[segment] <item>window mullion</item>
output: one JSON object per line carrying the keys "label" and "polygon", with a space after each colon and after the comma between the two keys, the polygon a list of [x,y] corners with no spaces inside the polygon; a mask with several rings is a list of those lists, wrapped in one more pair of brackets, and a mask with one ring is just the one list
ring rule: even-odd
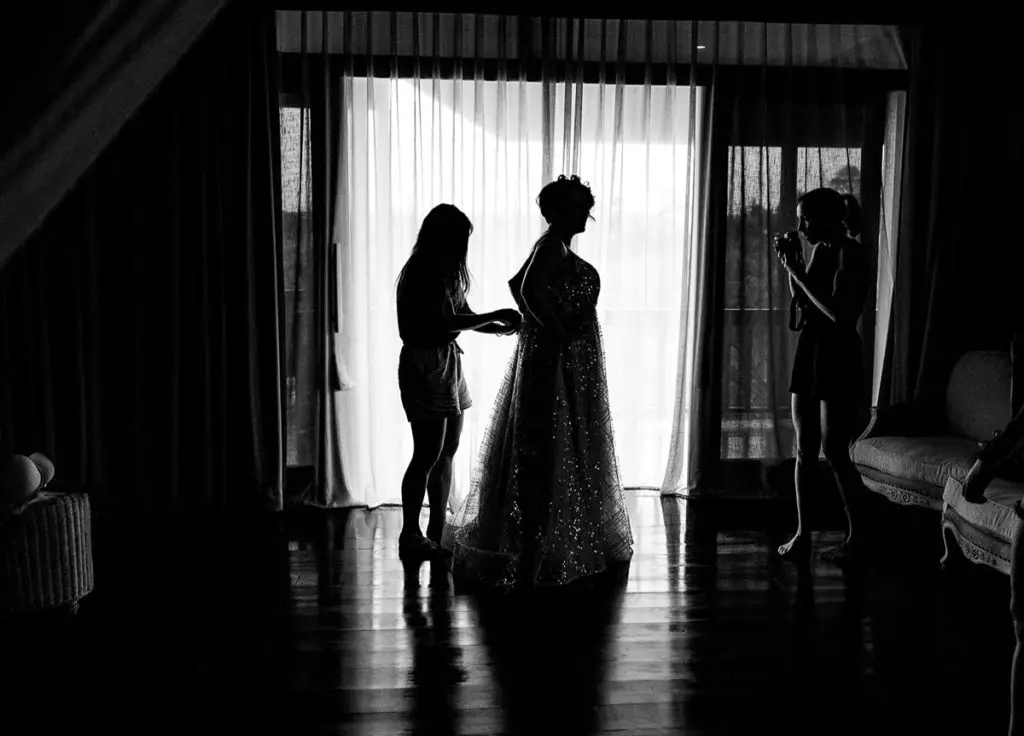
{"label": "window mullion", "polygon": [[784,232],[793,228],[796,220],[797,166],[797,145],[793,140],[784,141],[782,146],[780,180],[780,205],[775,224],[775,231]]}

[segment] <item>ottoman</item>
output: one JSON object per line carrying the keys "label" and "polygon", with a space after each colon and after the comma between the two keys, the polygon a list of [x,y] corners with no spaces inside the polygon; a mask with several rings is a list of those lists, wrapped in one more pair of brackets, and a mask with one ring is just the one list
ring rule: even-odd
{"label": "ottoman", "polygon": [[69,494],[42,491],[26,504],[0,513],[0,615],[33,612],[65,606],[73,612],[77,611],[79,601],[91,592],[94,584],[91,533],[91,511],[88,495],[75,493]]}

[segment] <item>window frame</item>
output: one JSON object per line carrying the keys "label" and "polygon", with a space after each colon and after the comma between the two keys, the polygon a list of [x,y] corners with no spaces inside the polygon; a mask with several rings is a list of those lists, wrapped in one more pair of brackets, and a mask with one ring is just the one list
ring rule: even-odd
{"label": "window frame", "polygon": [[[336,171],[339,148],[338,129],[330,120],[337,113],[329,107],[341,92],[325,93],[325,78],[338,79],[344,75],[408,78],[472,79],[541,82],[554,85],[578,81],[589,84],[620,78],[628,85],[666,86],[670,71],[681,86],[692,82],[710,91],[718,99],[739,99],[737,119],[754,121],[749,130],[739,130],[738,139],[730,129],[733,113],[723,114],[721,104],[710,121],[710,236],[715,245],[708,265],[715,285],[716,302],[709,311],[711,344],[712,375],[722,375],[724,352],[722,329],[724,306],[725,211],[727,206],[728,149],[740,140],[750,145],[782,145],[783,152],[782,216],[795,219],[797,147],[840,147],[852,145],[852,140],[815,135],[813,130],[801,130],[796,144],[786,128],[803,117],[779,113],[779,106],[814,103],[819,111],[823,103],[866,108],[869,119],[863,120],[861,198],[865,217],[863,241],[870,244],[873,262],[877,263],[880,216],[882,145],[884,140],[887,94],[909,88],[908,70],[750,67],[677,64],[607,63],[530,59],[484,60],[382,55],[317,54],[306,59],[302,53],[279,53],[280,104],[308,108],[311,120],[310,156],[314,164],[314,213],[317,250],[332,258],[328,224],[333,221],[334,185],[328,172]],[[711,476],[734,475],[727,465],[756,463],[755,476],[742,471],[743,481],[760,485],[760,461],[728,461],[721,458],[722,381],[710,381],[711,406],[716,406],[717,420],[710,422],[708,467],[718,468]],[[873,334],[877,309],[877,285],[873,280],[869,297],[876,309],[865,311],[861,327],[866,334]],[[865,340],[866,375],[872,375],[874,340]],[[767,128],[763,124],[765,107],[770,111]],[[336,329],[338,316],[333,309],[330,317]],[[336,294],[337,284],[327,283],[328,290]],[[870,381],[865,390],[870,398]]]}

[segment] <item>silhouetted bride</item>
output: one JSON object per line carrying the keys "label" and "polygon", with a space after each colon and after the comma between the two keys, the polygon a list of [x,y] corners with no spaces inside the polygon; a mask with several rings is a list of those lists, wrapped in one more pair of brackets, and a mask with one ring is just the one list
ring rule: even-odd
{"label": "silhouetted bride", "polygon": [[584,231],[595,201],[590,189],[576,177],[561,177],[543,188],[536,202],[550,227],[534,246],[529,258],[508,284],[524,316],[516,351],[508,367],[481,450],[479,467],[468,497],[445,525],[441,545],[454,552],[454,575],[488,585],[560,585],[604,571],[610,563],[628,561],[632,555],[632,537],[621,486],[611,424],[602,338],[596,312],[601,280],[595,268],[575,253],[570,244],[575,235]]}

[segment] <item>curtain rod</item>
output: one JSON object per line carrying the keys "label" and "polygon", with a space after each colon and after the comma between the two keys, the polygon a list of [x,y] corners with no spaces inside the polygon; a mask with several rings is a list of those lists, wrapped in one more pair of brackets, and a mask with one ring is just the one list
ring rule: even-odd
{"label": "curtain rod", "polygon": [[429,5],[394,0],[388,3],[355,3],[338,0],[260,0],[274,10],[341,11],[377,11],[459,13],[498,15],[524,15],[532,17],[634,19],[749,22],[842,24],[865,25],[917,25],[926,23],[934,17],[912,17],[905,12],[898,12],[891,2],[855,3],[848,7],[830,7],[823,9],[820,4],[785,8],[764,4],[754,8],[748,3],[699,0],[674,8],[662,2],[633,1],[614,12],[597,13],[591,12],[580,13],[578,4],[566,2],[496,2],[483,7],[478,3],[456,0],[439,0]]}

